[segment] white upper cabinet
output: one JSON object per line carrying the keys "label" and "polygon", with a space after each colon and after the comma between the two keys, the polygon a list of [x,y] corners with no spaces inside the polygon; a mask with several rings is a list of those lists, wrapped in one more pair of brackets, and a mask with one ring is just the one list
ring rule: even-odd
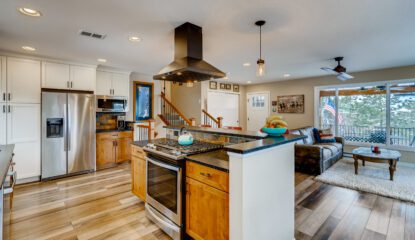
{"label": "white upper cabinet", "polygon": [[6,101],[6,90],[7,92],[6,85],[6,57],[4,57],[0,56],[0,103]]}
{"label": "white upper cabinet", "polygon": [[96,79],[96,69],[94,68],[81,66],[77,66],[71,65],[70,68],[70,84],[71,89],[76,90],[82,90],[95,91]]}
{"label": "white upper cabinet", "polygon": [[69,65],[67,64],[48,62],[42,62],[42,87],[44,88],[61,89],[69,89],[70,85],[69,72]]}
{"label": "white upper cabinet", "polygon": [[129,96],[129,85],[130,87],[129,75],[125,74],[114,73],[113,72],[112,77],[113,95],[118,96],[124,96],[128,98]]}
{"label": "white upper cabinet", "polygon": [[97,71],[96,90],[96,95],[112,95],[112,73],[104,71]]}
{"label": "white upper cabinet", "polygon": [[58,63],[43,61],[42,64],[42,88],[60,89],[77,90],[94,91],[96,82],[96,67],[82,66],[73,65],[62,63]]}
{"label": "white upper cabinet", "polygon": [[7,117],[8,105],[5,103],[0,103],[0,145],[6,145],[7,143],[7,137],[6,132],[7,134],[6,127],[7,127],[6,123]]}
{"label": "white upper cabinet", "polygon": [[122,96],[127,98],[129,97],[130,85],[129,73],[118,72],[102,71],[98,70],[97,72],[96,91],[96,95],[105,95]]}
{"label": "white upper cabinet", "polygon": [[17,103],[40,103],[41,99],[41,70],[40,61],[7,57],[7,74],[6,72],[7,79],[7,98],[8,102]]}

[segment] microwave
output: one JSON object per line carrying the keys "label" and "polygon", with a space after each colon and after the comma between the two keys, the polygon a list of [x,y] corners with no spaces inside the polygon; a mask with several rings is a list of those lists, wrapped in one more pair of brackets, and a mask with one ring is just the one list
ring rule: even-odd
{"label": "microwave", "polygon": [[114,96],[97,95],[96,98],[96,111],[99,112],[127,112],[128,110],[128,100],[126,97]]}

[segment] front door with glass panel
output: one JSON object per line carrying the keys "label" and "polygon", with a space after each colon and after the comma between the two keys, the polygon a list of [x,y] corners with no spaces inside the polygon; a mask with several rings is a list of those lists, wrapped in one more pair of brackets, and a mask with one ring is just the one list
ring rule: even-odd
{"label": "front door with glass panel", "polygon": [[263,92],[259,93],[248,93],[247,96],[247,129],[250,131],[257,131],[261,129],[264,125],[267,117],[269,116],[270,112],[269,103],[270,93],[268,92]]}

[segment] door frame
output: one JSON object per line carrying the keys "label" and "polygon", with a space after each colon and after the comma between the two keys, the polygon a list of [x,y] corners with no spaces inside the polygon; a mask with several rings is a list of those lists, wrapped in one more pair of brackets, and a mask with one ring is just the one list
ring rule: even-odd
{"label": "door frame", "polygon": [[270,91],[257,91],[253,92],[247,92],[246,95],[246,127],[248,130],[248,126],[249,122],[248,118],[249,110],[248,112],[249,102],[248,104],[249,97],[248,97],[249,95],[258,94],[267,94],[268,96],[268,116],[270,115],[271,111],[270,112],[271,108],[270,102],[271,104],[271,99]]}

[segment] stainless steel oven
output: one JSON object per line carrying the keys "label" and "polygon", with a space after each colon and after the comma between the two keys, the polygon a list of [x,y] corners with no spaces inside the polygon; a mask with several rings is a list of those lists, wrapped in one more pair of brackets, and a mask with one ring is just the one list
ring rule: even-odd
{"label": "stainless steel oven", "polygon": [[146,156],[147,164],[147,195],[146,212],[148,217],[174,239],[181,239],[182,235],[182,209],[183,199],[182,180],[183,168],[178,165],[170,164],[167,162],[156,158],[150,155]]}
{"label": "stainless steel oven", "polygon": [[96,111],[99,112],[127,112],[128,110],[128,101],[126,97],[117,96],[113,96],[97,95],[96,98]]}

